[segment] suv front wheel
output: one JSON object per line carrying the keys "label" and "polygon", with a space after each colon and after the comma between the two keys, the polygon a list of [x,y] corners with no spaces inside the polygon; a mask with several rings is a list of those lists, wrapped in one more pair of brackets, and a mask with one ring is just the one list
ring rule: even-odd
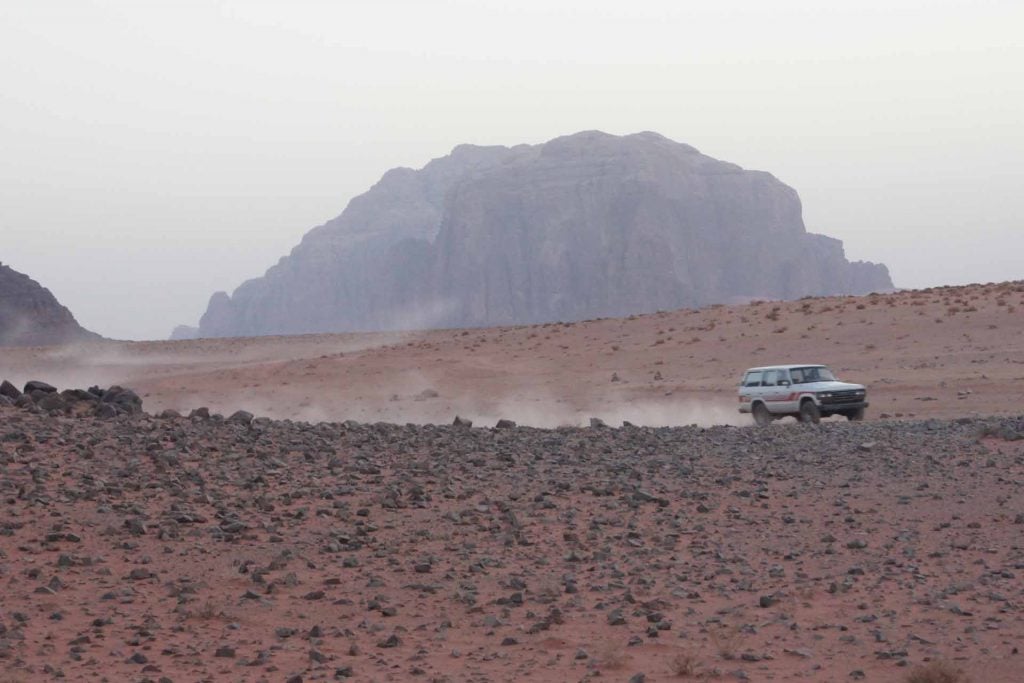
{"label": "suv front wheel", "polygon": [[800,409],[799,418],[801,422],[806,423],[815,424],[819,423],[821,416],[818,406],[812,400],[806,400],[801,404]]}
{"label": "suv front wheel", "polygon": [[756,403],[752,409],[752,413],[755,423],[760,426],[768,425],[771,421],[771,416],[766,406],[762,403]]}

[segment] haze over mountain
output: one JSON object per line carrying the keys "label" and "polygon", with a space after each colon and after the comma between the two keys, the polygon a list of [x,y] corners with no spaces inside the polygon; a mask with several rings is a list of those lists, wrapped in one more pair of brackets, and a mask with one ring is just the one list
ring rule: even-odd
{"label": "haze over mountain", "polygon": [[50,291],[28,276],[0,263],[0,346],[21,346],[54,345],[89,339],[99,339],[99,336],[81,327],[67,308],[60,304]]}
{"label": "haze over mountain", "polygon": [[309,232],[298,246],[262,277],[246,282],[232,294],[214,294],[197,332],[206,337],[516,324],[624,315],[757,298],[792,299],[808,295],[856,294],[893,289],[886,266],[846,260],[841,241],[805,231],[798,194],[769,173],[749,170],[701,154],[692,147],[649,132],[619,137],[594,131],[557,138],[544,144],[511,147],[462,145],[419,170],[400,168],[389,171],[368,192],[352,200],[341,216]]}

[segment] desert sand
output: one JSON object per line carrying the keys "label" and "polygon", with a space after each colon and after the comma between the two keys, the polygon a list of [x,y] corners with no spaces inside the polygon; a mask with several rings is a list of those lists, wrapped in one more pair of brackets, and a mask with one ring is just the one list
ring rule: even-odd
{"label": "desert sand", "polygon": [[137,389],[151,414],[169,408],[185,412],[202,405],[226,414],[238,409],[277,419],[448,424],[457,413],[481,425],[505,418],[536,427],[586,424],[589,417],[653,426],[747,424],[750,418],[737,415],[735,386],[746,367],[779,363],[826,363],[842,378],[870,386],[869,420],[1019,414],[1024,403],[1024,282],[920,290],[872,296],[820,298],[665,312],[627,318],[506,328],[154,342],[86,344],[56,349],[3,349],[0,353],[0,375],[18,384],[39,377],[63,388],[119,384]]}
{"label": "desert sand", "polygon": [[[975,683],[1021,680],[1024,499],[1024,283],[1008,283],[871,296],[754,303],[587,322],[498,329],[135,343],[2,350],[0,378],[46,380],[62,388],[120,384],[137,389],[149,414],[100,419],[0,406],[0,680],[303,681],[727,680],[900,681],[928,661],[960,669]],[[785,421],[757,429],[735,411],[735,383],[748,365],[791,362],[828,362],[843,378],[868,384],[871,404],[865,423],[830,420],[814,427]],[[258,419],[188,416],[199,405],[226,415],[245,408]],[[474,428],[451,425],[454,415],[474,419]],[[519,422],[519,427],[492,428],[499,417]],[[589,427],[589,417],[603,418],[611,427]]]}

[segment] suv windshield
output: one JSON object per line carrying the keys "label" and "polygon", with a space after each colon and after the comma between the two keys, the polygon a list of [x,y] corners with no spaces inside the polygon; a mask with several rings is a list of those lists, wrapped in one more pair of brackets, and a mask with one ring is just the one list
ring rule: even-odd
{"label": "suv windshield", "polygon": [[795,368],[790,370],[793,384],[797,384],[824,381],[836,381],[836,377],[833,374],[827,367],[819,366],[813,366],[811,367]]}

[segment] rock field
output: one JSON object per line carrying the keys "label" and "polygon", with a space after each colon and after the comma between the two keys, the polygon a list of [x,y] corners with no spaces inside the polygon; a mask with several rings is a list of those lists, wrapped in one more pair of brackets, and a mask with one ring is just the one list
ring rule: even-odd
{"label": "rock field", "polygon": [[[538,429],[513,425],[412,425],[273,421],[240,411],[225,418],[202,409],[148,415],[128,397],[117,402],[98,389],[0,400],[0,679],[91,681],[619,681],[718,680],[902,681],[924,662],[942,661],[963,670],[975,683],[1020,681],[1024,635],[1024,416],[732,427],[570,427]],[[63,405],[39,406],[51,396],[62,396]]]}

